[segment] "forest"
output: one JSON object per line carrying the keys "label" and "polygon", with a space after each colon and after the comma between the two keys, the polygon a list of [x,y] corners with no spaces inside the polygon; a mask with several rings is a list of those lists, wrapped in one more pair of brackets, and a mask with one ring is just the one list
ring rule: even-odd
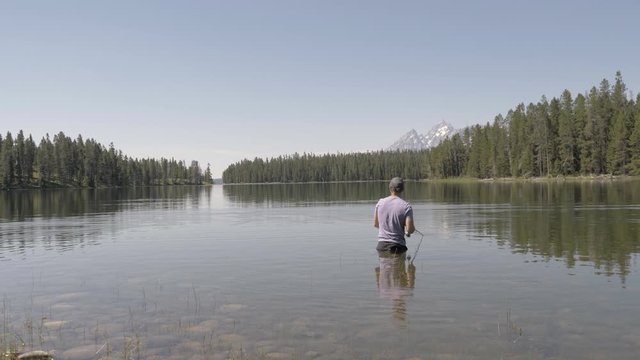
{"label": "forest", "polygon": [[613,84],[605,79],[585,93],[573,96],[569,90],[564,90],[560,96],[549,100],[544,95],[537,103],[519,104],[504,115],[500,114],[486,124],[467,127],[434,147],[423,151],[374,151],[362,153],[330,154],[295,154],[266,159],[246,159],[231,165],[223,173],[223,183],[303,182],[352,181],[382,180],[397,176],[416,180],[464,177],[484,179],[493,178],[513,178],[615,175],[640,175],[640,94],[634,99],[623,81],[621,73],[617,71]]}
{"label": "forest", "polygon": [[75,187],[97,188],[102,187],[127,187],[161,185],[198,185],[212,182],[211,171],[208,164],[204,174],[197,161],[192,161],[188,167],[184,161],[162,158],[158,160],[151,158],[140,159],[128,157],[114,147],[112,142],[107,148],[93,139],[83,140],[81,135],[73,139],[60,132],[51,139],[48,134],[36,145],[30,134],[27,138],[21,129],[15,137],[8,131],[3,138],[0,134],[0,189],[24,188]]}

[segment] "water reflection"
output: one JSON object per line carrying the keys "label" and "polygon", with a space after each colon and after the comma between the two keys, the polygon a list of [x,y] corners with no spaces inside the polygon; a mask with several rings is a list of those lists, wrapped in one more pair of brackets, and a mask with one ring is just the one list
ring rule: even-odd
{"label": "water reflection", "polygon": [[[541,206],[557,203],[568,204],[596,204],[600,205],[617,204],[640,204],[640,180],[631,179],[618,181],[563,181],[527,182],[407,182],[405,197],[414,203],[424,201],[453,204],[505,204],[535,206]],[[225,185],[223,189],[224,195],[229,201],[238,205],[270,205],[314,203],[340,203],[378,200],[379,195],[387,192],[387,182],[352,182],[348,183],[284,184],[265,184]]]}
{"label": "water reflection", "polygon": [[391,300],[392,304],[392,318],[402,324],[406,323],[407,310],[406,297],[412,296],[415,285],[416,273],[416,269],[413,263],[407,260],[406,253],[396,254],[385,252],[378,252],[379,256],[379,265],[375,268],[376,282],[378,291],[381,297]]}
{"label": "water reflection", "polygon": [[149,187],[130,189],[61,189],[0,192],[0,261],[7,259],[6,253],[13,253],[24,257],[28,249],[40,246],[45,250],[63,252],[74,248],[100,244],[99,238],[107,232],[113,232],[123,228],[122,224],[127,222],[123,214],[128,211],[160,209],[173,211],[193,207],[198,207],[202,201],[210,201],[211,187],[185,186]]}
{"label": "water reflection", "polygon": [[[480,238],[489,237],[519,253],[530,253],[545,259],[562,259],[570,270],[582,262],[588,262],[594,265],[596,273],[608,276],[619,276],[623,283],[632,270],[635,254],[640,253],[640,182],[636,181],[602,182],[576,182],[516,184],[501,187],[502,197],[508,195],[511,200],[506,205],[499,205],[485,200],[468,209],[468,215],[458,217],[456,227],[463,226],[469,228],[472,233]],[[476,200],[482,195],[476,191]]]}
{"label": "water reflection", "polygon": [[268,207],[286,204],[309,205],[316,203],[342,204],[347,202],[370,201],[386,191],[386,185],[381,182],[352,182],[350,183],[323,183],[301,184],[262,184],[228,185],[223,187],[224,196],[233,203],[244,206],[249,205],[255,205]]}
{"label": "water reflection", "polygon": [[53,224],[41,221],[21,222],[13,222],[3,224],[0,230],[0,261],[5,259],[5,253],[12,253],[25,257],[28,250],[40,246],[47,251],[54,251],[61,252],[88,245],[96,245],[100,244],[98,237],[103,231],[103,226],[96,226],[86,222],[85,219],[77,219],[69,218],[64,221]]}
{"label": "water reflection", "polygon": [[[640,251],[640,180],[620,181],[483,182],[454,183],[440,182],[413,182],[407,184],[406,198],[417,206],[435,207],[437,211],[420,211],[426,218],[418,220],[426,224],[430,222],[441,228],[446,224],[452,232],[464,233],[467,237],[493,241],[515,252],[532,254],[547,259],[561,259],[570,270],[583,262],[594,265],[597,273],[625,278],[631,273],[635,257]],[[192,186],[169,186],[128,189],[68,189],[0,192],[0,259],[9,251],[20,254],[39,243],[46,250],[64,251],[74,247],[97,244],[101,236],[127,226],[136,226],[145,221],[155,221],[147,217],[131,217],[131,212],[160,210],[161,216],[171,216],[172,212],[186,209],[211,206],[213,188]],[[325,206],[363,203],[370,207],[386,190],[387,182],[364,182],[358,183],[279,184],[259,185],[226,185],[218,189],[220,198],[225,200],[224,207],[248,207]]]}
{"label": "water reflection", "polygon": [[211,187],[207,186],[164,186],[162,187],[147,187],[116,189],[59,189],[0,192],[0,222],[7,221],[23,221],[30,218],[39,217],[47,218],[75,216],[80,215],[110,213],[141,208],[150,208],[179,209],[188,206],[198,206],[199,202],[210,197]]}
{"label": "water reflection", "polygon": [[619,275],[623,280],[630,273],[634,255],[640,251],[640,227],[638,223],[640,212],[635,207],[601,207],[587,206],[565,207],[556,206],[536,209],[514,208],[489,215],[485,213],[483,221],[480,217],[474,225],[475,232],[491,235],[502,245],[507,245],[516,252],[536,254],[546,259],[556,258],[563,259],[568,268],[573,268],[580,262],[587,261],[593,263],[595,268],[608,276]]}
{"label": "water reflection", "polygon": [[[438,215],[437,226],[448,224],[453,231],[466,232],[470,238],[490,239],[521,253],[529,253],[549,259],[563,259],[570,270],[580,262],[589,262],[601,273],[608,276],[617,275],[624,280],[630,273],[634,255],[640,253],[640,179],[614,181],[600,180],[577,181],[485,182],[417,182],[407,183],[406,196],[413,204],[428,204],[442,207],[445,213]],[[304,184],[236,185],[224,186],[223,192],[226,199],[234,204],[242,206],[312,206],[319,203],[338,204],[376,201],[386,190],[387,182],[366,182],[360,183]]]}

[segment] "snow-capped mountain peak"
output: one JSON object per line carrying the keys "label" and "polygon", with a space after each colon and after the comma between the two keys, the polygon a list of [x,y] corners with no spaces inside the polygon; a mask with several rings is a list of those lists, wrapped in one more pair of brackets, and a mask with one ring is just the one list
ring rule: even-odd
{"label": "snow-capped mountain peak", "polygon": [[436,146],[443,140],[455,133],[455,128],[443,120],[432,128],[424,135],[420,134],[414,129],[412,129],[400,138],[387,149],[391,151],[400,150],[412,150],[417,151],[422,150]]}
{"label": "snow-capped mountain peak", "polygon": [[455,129],[449,124],[443,121],[437,124],[424,136],[427,149],[428,148],[436,146],[443,140],[454,133]]}
{"label": "snow-capped mountain peak", "polygon": [[424,137],[418,133],[415,129],[411,129],[410,131],[405,134],[390,146],[387,150],[419,150],[424,149],[426,145],[424,141]]}

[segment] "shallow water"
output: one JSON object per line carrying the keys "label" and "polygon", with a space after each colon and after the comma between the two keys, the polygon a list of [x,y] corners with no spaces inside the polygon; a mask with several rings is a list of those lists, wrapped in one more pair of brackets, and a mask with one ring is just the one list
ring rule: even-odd
{"label": "shallow water", "polygon": [[[385,191],[385,183],[286,185],[254,185],[150,188],[134,190],[70,190],[14,192],[0,194],[0,289],[3,319],[1,344],[56,351],[56,359],[242,359],[570,359],[635,358],[640,347],[640,311],[637,257],[640,245],[640,182],[630,181],[613,183],[432,184],[408,183],[406,198],[412,202],[417,226],[425,235],[413,266],[403,259],[380,259],[375,250],[376,232],[372,225],[373,204]],[[413,257],[420,235],[409,238],[409,254]]]}

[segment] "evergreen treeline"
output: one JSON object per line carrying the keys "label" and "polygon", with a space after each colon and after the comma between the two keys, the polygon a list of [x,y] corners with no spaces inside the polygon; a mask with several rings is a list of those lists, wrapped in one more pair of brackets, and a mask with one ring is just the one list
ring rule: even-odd
{"label": "evergreen treeline", "polygon": [[388,178],[392,174],[403,174],[406,178],[419,179],[423,172],[422,153],[406,152],[381,152],[315,155],[311,154],[294,154],[265,160],[258,158],[252,160],[245,160],[229,166],[223,173],[223,183],[230,183],[293,182],[318,182],[341,181],[376,180]]}
{"label": "evergreen treeline", "polygon": [[612,86],[606,78],[587,93],[574,96],[566,89],[559,98],[548,100],[544,95],[538,103],[520,104],[507,112],[506,116],[498,115],[493,122],[470,127],[444,141],[436,147],[425,151],[389,152],[382,151],[363,153],[313,155],[309,154],[284,156],[268,159],[244,160],[228,167],[223,174],[223,182],[228,183],[381,180],[400,175],[408,179],[448,178],[465,176],[474,178],[555,176],[562,175],[640,175],[640,94],[635,100],[630,96],[619,71]]}
{"label": "evergreen treeline", "polygon": [[212,182],[210,167],[203,173],[197,161],[192,161],[188,167],[184,161],[169,160],[164,158],[159,160],[150,158],[142,159],[135,159],[127,156],[110,144],[108,148],[92,139],[84,140],[80,135],[74,140],[61,132],[55,135],[52,141],[47,133],[37,146],[31,135],[25,137],[21,129],[14,139],[11,133],[7,132],[4,138],[0,135],[0,189],[30,187],[118,187],[183,184],[197,185]]}

